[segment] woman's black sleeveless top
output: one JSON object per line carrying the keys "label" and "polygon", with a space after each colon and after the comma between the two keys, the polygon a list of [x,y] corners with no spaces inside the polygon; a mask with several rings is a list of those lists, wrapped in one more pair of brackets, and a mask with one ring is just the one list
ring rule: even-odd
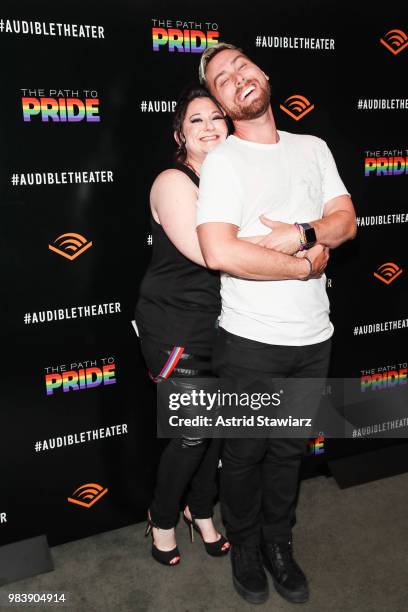
{"label": "woman's black sleeveless top", "polygon": [[[180,346],[196,351],[200,349],[207,351],[212,347],[215,335],[215,324],[221,309],[219,272],[208,269],[192,262],[181,253],[168,238],[161,225],[151,215],[151,223],[153,242],[153,250],[152,259],[140,286],[139,297],[136,308],[136,321],[141,338],[145,337],[159,343]],[[182,164],[174,167],[186,174],[198,188],[200,180],[191,169]]]}

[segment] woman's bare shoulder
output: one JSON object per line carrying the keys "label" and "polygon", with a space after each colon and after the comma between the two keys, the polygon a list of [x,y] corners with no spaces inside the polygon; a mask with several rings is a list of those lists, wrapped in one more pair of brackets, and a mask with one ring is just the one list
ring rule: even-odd
{"label": "woman's bare shoulder", "polygon": [[183,184],[187,185],[191,183],[191,181],[187,175],[183,172],[175,168],[170,168],[161,172],[156,178],[153,184],[153,186],[159,187],[166,186],[173,184]]}

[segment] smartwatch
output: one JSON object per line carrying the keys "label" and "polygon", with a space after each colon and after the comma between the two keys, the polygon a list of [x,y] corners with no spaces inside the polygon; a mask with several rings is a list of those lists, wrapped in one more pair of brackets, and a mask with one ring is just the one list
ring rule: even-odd
{"label": "smartwatch", "polygon": [[299,225],[303,228],[305,237],[306,239],[306,243],[304,246],[305,249],[309,249],[315,245],[317,241],[316,238],[316,234],[314,229],[310,224],[306,223],[300,223]]}

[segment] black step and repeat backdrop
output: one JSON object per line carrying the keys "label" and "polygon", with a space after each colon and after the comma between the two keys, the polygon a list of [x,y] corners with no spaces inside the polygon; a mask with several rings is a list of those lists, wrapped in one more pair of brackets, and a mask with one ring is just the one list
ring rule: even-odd
{"label": "black step and repeat backdrop", "polygon": [[[361,377],[365,389],[386,402],[389,385],[407,382],[407,203],[405,193],[408,169],[406,68],[408,56],[408,18],[399,4],[380,9],[361,3],[327,0],[280,4],[255,0],[248,5],[214,2],[107,2],[33,3],[3,1],[0,18],[2,66],[1,128],[1,351],[0,544],[44,533],[52,545],[145,519],[162,441],[156,440],[154,389],[146,375],[132,321],[139,283],[152,252],[147,199],[154,176],[169,165],[174,147],[171,124],[175,101],[182,88],[195,79],[201,52],[221,40],[240,45],[270,76],[273,108],[279,129],[320,136],[328,142],[358,211],[358,239],[333,252],[327,277],[335,329],[332,376]],[[328,455],[359,454],[397,441],[333,440],[312,439],[305,461],[305,472],[317,472]]]}

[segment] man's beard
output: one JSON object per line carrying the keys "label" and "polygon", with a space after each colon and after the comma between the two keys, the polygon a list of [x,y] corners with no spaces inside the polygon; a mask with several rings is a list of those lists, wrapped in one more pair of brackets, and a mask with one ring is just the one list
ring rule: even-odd
{"label": "man's beard", "polygon": [[266,87],[262,87],[258,82],[261,91],[261,95],[249,104],[243,107],[236,105],[231,108],[225,108],[225,110],[229,116],[233,121],[250,120],[258,118],[266,112],[269,106],[271,93],[269,83],[267,80]]}

